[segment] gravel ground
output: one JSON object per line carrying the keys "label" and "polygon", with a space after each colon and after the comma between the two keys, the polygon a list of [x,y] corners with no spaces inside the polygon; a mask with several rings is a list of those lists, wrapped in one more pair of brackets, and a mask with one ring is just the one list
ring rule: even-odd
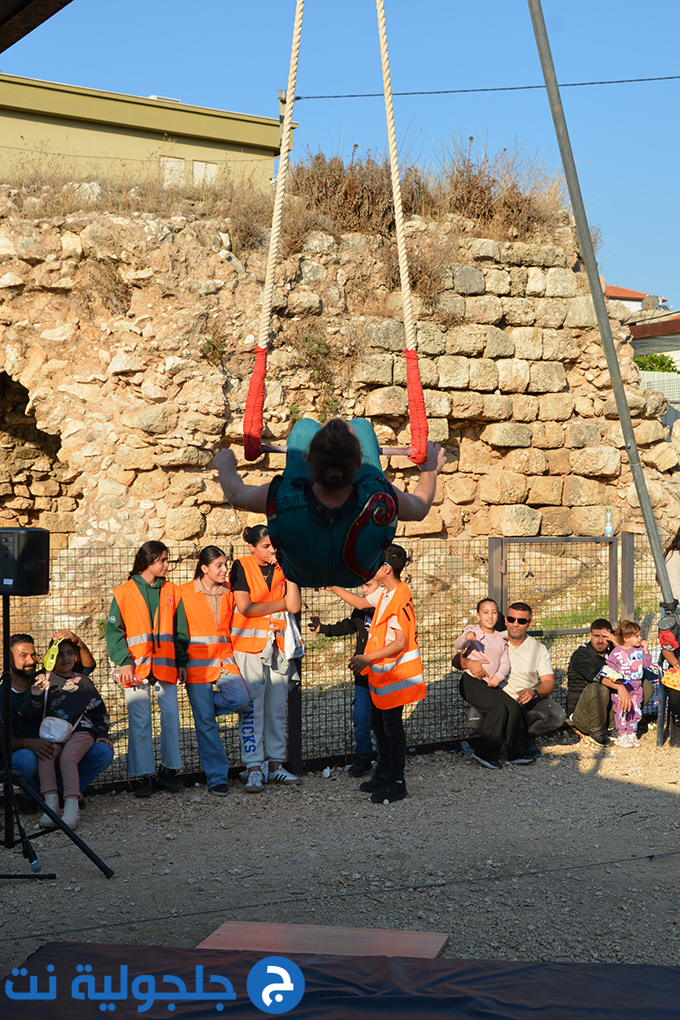
{"label": "gravel ground", "polygon": [[[589,740],[546,745],[538,762],[493,773],[455,753],[441,752],[413,759],[407,769],[409,799],[391,806],[373,805],[343,771],[309,774],[300,787],[270,788],[258,796],[247,795],[237,781],[226,798],[213,798],[201,787],[139,801],[126,794],[93,796],[82,814],[80,834],[116,873],[109,881],[59,832],[36,844],[45,871],[56,871],[58,881],[4,883],[0,938],[0,973],[5,974],[48,940],[193,947],[228,919],[439,931],[451,934],[445,957],[675,964],[679,962],[680,821],[677,808],[680,750],[656,748],[652,731],[638,749],[600,748]],[[2,850],[3,871],[28,872],[19,852]]]}

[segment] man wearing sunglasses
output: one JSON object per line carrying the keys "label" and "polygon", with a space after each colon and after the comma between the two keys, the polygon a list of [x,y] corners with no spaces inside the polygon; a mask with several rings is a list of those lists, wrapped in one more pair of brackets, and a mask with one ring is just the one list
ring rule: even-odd
{"label": "man wearing sunglasses", "polygon": [[[511,667],[510,675],[497,687],[487,689],[484,704],[474,705],[482,715],[480,749],[474,756],[482,764],[491,769],[501,769],[499,757],[502,746],[507,747],[509,764],[529,764],[540,756],[532,737],[549,733],[561,727],[566,717],[563,709],[550,696],[554,690],[554,675],[548,649],[527,633],[532,621],[532,609],[526,603],[516,602],[509,607],[505,618]],[[456,654],[453,661],[454,667],[468,672],[479,679],[487,679],[484,660],[472,660]],[[489,710],[488,698],[499,703]]]}
{"label": "man wearing sunglasses", "polygon": [[[506,693],[516,700],[523,710],[525,724],[530,737],[545,735],[558,729],[567,721],[564,709],[550,697],[554,691],[555,682],[552,664],[547,648],[527,633],[532,623],[532,609],[527,603],[516,602],[509,607],[506,616],[506,623],[511,669],[504,687]],[[529,752],[532,757],[538,757],[540,753],[530,741]]]}

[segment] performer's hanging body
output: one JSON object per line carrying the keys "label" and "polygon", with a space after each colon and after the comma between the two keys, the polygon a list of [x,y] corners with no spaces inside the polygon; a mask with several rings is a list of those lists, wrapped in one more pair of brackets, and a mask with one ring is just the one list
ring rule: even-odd
{"label": "performer's hanging body", "polygon": [[295,424],[287,440],[286,466],[282,475],[261,486],[245,485],[238,475],[236,457],[231,450],[221,449],[213,459],[227,501],[236,509],[267,515],[270,535],[285,575],[301,586],[316,587],[331,585],[354,587],[371,578],[382,563],[384,550],[393,541],[398,521],[418,521],[424,519],[432,506],[436,489],[436,478],[446,462],[446,454],[440,445],[428,443],[428,455],[413,493],[405,493],[387,481],[381,468],[379,446],[370,421],[360,418],[348,423],[335,418],[323,426],[310,419],[302,419]]}

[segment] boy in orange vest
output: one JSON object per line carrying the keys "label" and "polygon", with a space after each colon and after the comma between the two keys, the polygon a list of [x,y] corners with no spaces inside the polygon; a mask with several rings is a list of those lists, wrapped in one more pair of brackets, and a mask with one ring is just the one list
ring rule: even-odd
{"label": "boy in orange vest", "polygon": [[380,760],[371,779],[361,784],[360,790],[371,793],[371,801],[375,803],[392,802],[404,799],[407,795],[404,773],[406,758],[406,737],[403,722],[403,706],[424,699],[426,693],[410,588],[400,579],[408,556],[402,547],[392,544],[385,550],[385,561],[374,576],[382,587],[364,598],[336,587],[330,589],[356,608],[375,607],[365,651],[350,658],[349,666],[353,671],[367,674],[372,703],[371,710],[371,726],[376,736]]}

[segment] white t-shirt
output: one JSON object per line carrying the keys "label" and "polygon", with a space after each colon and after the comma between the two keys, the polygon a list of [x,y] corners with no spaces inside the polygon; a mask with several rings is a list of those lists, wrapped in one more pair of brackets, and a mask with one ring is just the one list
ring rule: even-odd
{"label": "white t-shirt", "polygon": [[[390,602],[395,593],[395,589],[389,593],[383,586],[374,592],[367,595],[366,597],[370,604],[376,607],[382,596],[381,618],[385,618],[385,613]],[[394,614],[389,617],[387,627],[385,641],[387,645],[396,639],[396,631],[403,631],[398,619]]]}
{"label": "white t-shirt", "polygon": [[553,675],[553,669],[549,653],[546,647],[528,634],[523,642],[518,648],[508,641],[511,670],[509,676],[498,686],[516,700],[518,695],[521,691],[538,685],[540,676]]}

